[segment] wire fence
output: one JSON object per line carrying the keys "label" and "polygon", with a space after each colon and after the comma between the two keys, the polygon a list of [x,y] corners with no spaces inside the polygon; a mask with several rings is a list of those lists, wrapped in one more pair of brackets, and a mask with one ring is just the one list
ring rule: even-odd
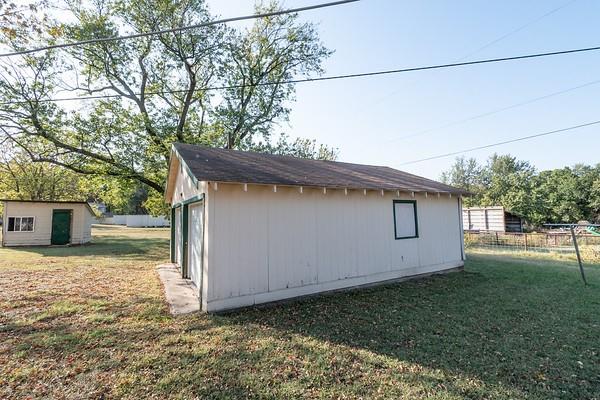
{"label": "wire fence", "polygon": [[[561,231],[541,233],[512,233],[477,231],[465,231],[464,236],[466,249],[490,249],[511,252],[536,252],[570,254],[576,255],[572,237],[570,232]],[[577,233],[577,240],[583,260],[596,262],[600,261],[600,236],[587,233]]]}

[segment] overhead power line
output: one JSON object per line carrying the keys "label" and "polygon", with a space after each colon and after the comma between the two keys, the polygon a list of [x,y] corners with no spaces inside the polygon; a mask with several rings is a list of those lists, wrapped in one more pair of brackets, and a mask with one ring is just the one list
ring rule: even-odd
{"label": "overhead power line", "polygon": [[578,0],[571,0],[553,9],[511,31],[489,42],[475,50],[469,53],[462,57],[456,61],[461,61],[468,58],[501,41],[517,33],[534,24],[555,13],[577,1]]}
{"label": "overhead power line", "polygon": [[54,49],[59,49],[78,46],[137,38],[179,32],[221,24],[246,20],[296,13],[346,4],[361,1],[359,0],[342,0],[291,9],[268,12],[236,17],[227,18],[203,23],[161,30],[127,35],[98,38],[76,42],[64,43],[0,54],[0,57],[8,57],[29,54]]}
{"label": "overhead power line", "polygon": [[498,146],[532,139],[536,138],[573,130],[598,124],[600,124],[600,120],[582,124],[560,129],[551,131],[517,138],[485,145],[470,148],[458,151],[447,153],[425,158],[402,163],[399,165],[408,165],[447,157],[461,154],[478,150],[485,149]]}
{"label": "overhead power line", "polygon": [[[531,25],[553,14],[575,2],[576,0],[571,0],[543,14],[535,19],[530,21],[523,25],[518,28],[506,33],[501,36],[494,39],[488,42],[482,46],[468,53],[463,56],[456,59],[455,62],[460,62],[465,60],[503,40],[521,31]],[[371,104],[372,105],[378,104],[383,101],[387,98],[396,94],[402,91],[402,89],[398,89],[391,92],[380,98]]]}
{"label": "overhead power line", "polygon": [[[204,91],[236,89],[277,85],[326,81],[377,76],[420,71],[450,68],[473,65],[512,61],[578,53],[597,51],[600,50],[600,46],[593,47],[573,49],[558,51],[497,58],[445,64],[386,70],[330,76],[296,79],[281,81],[264,82],[252,84],[229,85],[199,88],[193,91]],[[56,102],[127,97],[119,94],[112,95],[101,95],[74,97],[54,99],[42,99],[36,101],[38,102]],[[150,91],[144,92],[144,95],[187,93],[186,89],[179,90],[159,91]],[[29,103],[27,101],[16,101],[12,102],[5,102],[0,104],[4,105]]]}
{"label": "overhead power line", "polygon": [[454,121],[438,126],[422,130],[402,137],[389,139],[389,142],[398,141],[421,136],[431,132],[457,125],[499,113],[505,111],[533,103],[560,95],[568,93],[573,91],[600,83],[600,80],[597,80],[555,92],[528,100],[517,103],[470,117],[463,119]]}
{"label": "overhead power line", "polygon": [[[575,2],[576,0],[570,0],[570,1],[543,14],[535,19],[530,21],[523,25],[518,28],[506,33],[501,36],[494,39],[488,42],[482,46],[470,52],[459,58],[455,59],[455,62],[459,62],[469,58],[480,52],[509,37],[517,33],[531,25],[560,10]],[[400,88],[392,91],[372,102],[369,106],[372,106],[380,103],[386,99],[400,92],[404,89]],[[363,107],[361,114],[365,112]]]}

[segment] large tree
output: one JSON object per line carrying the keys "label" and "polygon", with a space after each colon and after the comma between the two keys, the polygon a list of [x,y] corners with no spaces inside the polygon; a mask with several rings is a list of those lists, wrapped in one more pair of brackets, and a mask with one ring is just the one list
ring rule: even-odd
{"label": "large tree", "polygon": [[535,168],[530,165],[528,161],[521,161],[510,155],[499,155],[495,154],[490,157],[486,166],[482,171],[482,184],[485,188],[481,200],[481,204],[485,206],[502,205],[518,215],[533,217],[533,211],[537,203],[536,193],[533,191],[532,180],[536,173]]}
{"label": "large tree", "polygon": [[[271,135],[277,125],[286,121],[289,114],[289,102],[294,98],[294,86],[287,82],[295,77],[322,73],[321,62],[331,53],[321,43],[313,25],[299,21],[295,14],[256,19],[250,28],[240,29],[219,25],[128,40],[103,42],[32,54],[4,60],[0,68],[0,140],[6,140],[24,150],[33,161],[51,163],[81,174],[113,177],[124,180],[141,182],[154,190],[156,195],[162,194],[171,143],[176,141],[232,148],[268,150],[277,153],[277,143],[271,143]],[[48,22],[35,43],[28,42],[28,46],[50,44],[60,41],[80,41],[94,38],[161,30],[207,22],[215,18],[206,7],[204,0],[67,0],[65,23]],[[310,142],[287,143],[278,150],[300,151],[305,156],[335,158],[335,151],[311,148]],[[74,102],[51,102],[65,94],[69,96],[89,95],[103,98]],[[7,47],[15,49],[23,47],[23,39],[11,37],[4,41]],[[280,6],[275,2],[257,6],[257,11],[273,11]]]}

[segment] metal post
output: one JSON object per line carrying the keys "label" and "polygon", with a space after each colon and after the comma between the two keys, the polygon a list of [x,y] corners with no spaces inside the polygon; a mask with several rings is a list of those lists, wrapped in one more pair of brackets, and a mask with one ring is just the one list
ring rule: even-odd
{"label": "metal post", "polygon": [[524,236],[525,251],[527,252],[528,250],[528,244],[527,233],[525,233]]}
{"label": "metal post", "polygon": [[577,257],[581,275],[583,281],[585,285],[587,285],[587,281],[586,280],[582,262],[580,254],[576,236],[575,231],[573,226],[571,226],[570,229],[573,241],[573,242]]}

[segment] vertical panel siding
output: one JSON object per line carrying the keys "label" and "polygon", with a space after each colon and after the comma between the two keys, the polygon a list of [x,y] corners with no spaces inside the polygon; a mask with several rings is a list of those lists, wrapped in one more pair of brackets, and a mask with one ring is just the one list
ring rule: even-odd
{"label": "vertical panel siding", "polygon": [[417,203],[418,215],[420,223],[419,228],[419,235],[421,240],[417,239],[416,242],[418,247],[420,263],[424,265],[432,265],[441,263],[443,259],[442,251],[441,247],[442,243],[437,240],[439,237],[438,230],[442,224],[439,220],[438,206],[435,205],[438,199],[433,196],[419,198]]}
{"label": "vertical panel siding", "polygon": [[[276,194],[270,186],[249,185],[246,193],[242,185],[219,184],[218,191],[208,190],[207,199],[208,292],[207,303],[239,297],[322,285],[340,281],[354,282],[361,277],[378,275],[389,276],[399,271],[408,271],[413,274],[462,265],[460,219],[456,198],[417,196],[419,238],[394,240],[393,200],[398,198],[389,193],[368,192],[366,196],[360,191],[328,190],[326,195],[321,190],[305,188],[302,194],[295,188],[278,187]],[[245,298],[236,305],[252,304],[252,299]],[[409,195],[400,199],[412,199]]]}
{"label": "vertical panel siding", "polygon": [[357,220],[357,229],[354,233],[354,239],[351,243],[357,250],[357,259],[360,276],[391,271],[392,259],[391,249],[394,241],[393,203],[390,196],[387,202],[379,192],[368,192],[365,196],[362,191],[349,191],[349,196],[354,204],[354,211],[351,217]]}
{"label": "vertical panel siding", "polygon": [[212,226],[210,247],[212,247],[212,257],[209,261],[209,277],[212,286],[209,292],[224,298],[234,297],[254,293],[268,291],[268,247],[269,243],[266,239],[268,230],[268,195],[263,192],[251,194],[242,191],[241,186],[218,185],[219,189],[211,193],[212,203]]}
{"label": "vertical panel siding", "polygon": [[[317,254],[314,250],[319,239],[313,234],[317,230],[316,203],[315,198],[317,194],[313,192],[308,192],[301,195],[297,191],[284,190],[276,196],[272,196],[268,210],[268,230],[269,240],[268,253],[269,273],[268,282],[270,291],[312,284],[318,282]],[[254,190],[268,191],[267,187]],[[287,220],[286,224],[279,223]]]}
{"label": "vertical panel siding", "polygon": [[342,191],[336,190],[331,190],[326,194],[316,190],[310,190],[306,193],[315,193],[314,198],[316,205],[316,230],[310,234],[317,238],[317,250],[318,282],[325,282],[359,276],[356,252],[357,243],[356,239],[357,224],[356,213],[353,202],[347,199]]}

